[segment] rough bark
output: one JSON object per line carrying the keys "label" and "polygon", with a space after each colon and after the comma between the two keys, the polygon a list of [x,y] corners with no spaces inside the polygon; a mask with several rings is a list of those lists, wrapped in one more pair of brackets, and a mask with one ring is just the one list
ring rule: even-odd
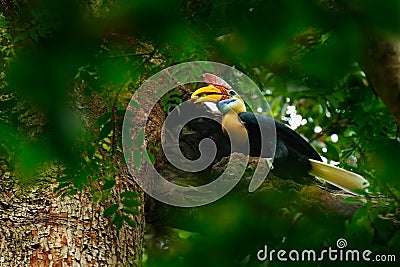
{"label": "rough bark", "polygon": [[[143,246],[144,223],[144,196],[142,191],[135,182],[128,170],[126,164],[121,162],[121,154],[113,156],[114,166],[118,170],[112,198],[108,203],[93,203],[92,197],[87,190],[77,194],[63,198],[52,191],[57,185],[51,182],[44,182],[33,188],[23,190],[15,184],[12,172],[0,172],[0,266],[140,266]],[[125,225],[119,231],[103,216],[103,212],[108,205],[120,202],[120,193],[128,190],[141,193],[139,201],[142,205],[137,208],[140,214],[134,217],[137,227],[133,228]],[[160,139],[162,125],[164,114],[160,106],[156,105],[147,122],[147,145],[152,146],[157,145]],[[93,128],[90,124],[98,114],[101,109],[95,99],[86,104],[86,100],[78,91],[75,96],[75,102],[82,106],[88,107],[85,112],[79,115],[86,123],[86,127]],[[157,152],[156,159],[160,160],[161,156]]]}
{"label": "rough bark", "polygon": [[[121,162],[121,153],[112,157],[116,171],[116,184],[112,190],[112,196],[107,203],[94,203],[88,189],[72,196],[68,195],[64,198],[52,191],[56,186],[53,181],[45,181],[29,189],[21,189],[15,182],[13,173],[0,168],[0,266],[140,266],[143,246],[144,222],[144,200],[143,193],[134,181],[125,164]],[[138,226],[133,228],[124,224],[118,232],[111,223],[110,219],[104,218],[103,211],[111,204],[120,203],[120,193],[128,190],[138,192],[142,195],[138,200],[142,204],[138,207],[139,215],[132,217]],[[73,96],[75,105],[87,107],[78,111],[83,113],[77,115],[81,117],[86,128],[94,130],[92,123],[102,110],[96,101],[87,101],[83,95],[78,92]]]}
{"label": "rough bark", "polygon": [[365,56],[362,62],[362,67],[365,71],[369,80],[371,83],[376,93],[382,100],[395,118],[398,125],[400,125],[400,45],[400,39],[387,36],[375,36],[370,42],[368,52]]}
{"label": "rough bark", "polygon": [[[94,204],[90,195],[86,192],[63,198],[54,194],[51,186],[42,185],[27,192],[19,193],[17,188],[12,182],[12,177],[7,177],[7,173],[1,178],[0,191],[0,266],[7,266],[128,266],[139,266],[141,255],[143,224],[143,216],[136,217],[138,228],[134,229],[125,226],[118,232],[111,225],[109,220],[104,218],[102,214],[106,206]],[[126,173],[121,173],[118,182],[120,190],[135,190],[136,186],[131,184],[129,177]],[[119,192],[115,192],[115,198],[118,197]]]}
{"label": "rough bark", "polygon": [[[140,266],[143,246],[144,220],[144,197],[124,163],[120,159],[121,155],[114,155],[113,160],[117,175],[115,176],[116,184],[112,190],[112,197],[106,202],[94,203],[88,188],[74,195],[62,197],[53,190],[57,184],[52,181],[43,181],[34,187],[22,189],[16,184],[12,173],[4,170],[0,173],[0,266]],[[133,217],[138,227],[133,228],[124,224],[118,232],[108,219],[103,216],[104,210],[111,204],[120,203],[120,193],[128,190],[138,192],[142,195],[138,200],[142,205],[138,207],[139,215]],[[78,97],[76,102],[82,101]],[[85,115],[91,117],[93,113]]]}

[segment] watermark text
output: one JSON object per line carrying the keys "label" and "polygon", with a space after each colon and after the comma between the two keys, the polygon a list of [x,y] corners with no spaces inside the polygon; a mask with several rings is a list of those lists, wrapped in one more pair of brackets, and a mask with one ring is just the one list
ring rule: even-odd
{"label": "watermark text", "polygon": [[329,247],[320,251],[312,250],[314,249],[296,250],[297,249],[287,250],[281,249],[279,250],[269,249],[267,245],[263,245],[265,246],[257,252],[257,259],[260,261],[283,261],[281,262],[290,261],[309,261],[313,262],[318,261],[347,261],[351,262],[356,261],[364,261],[368,262],[372,261],[381,262],[396,262],[396,255],[392,254],[378,254],[374,255],[372,251],[367,249],[365,250],[349,249],[345,249],[347,245],[347,241],[342,238],[338,239],[336,244],[336,248]]}

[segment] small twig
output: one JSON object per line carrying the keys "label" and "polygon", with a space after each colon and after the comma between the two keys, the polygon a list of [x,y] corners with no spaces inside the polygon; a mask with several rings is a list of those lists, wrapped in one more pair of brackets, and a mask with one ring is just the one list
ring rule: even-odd
{"label": "small twig", "polygon": [[105,59],[119,58],[128,57],[135,57],[146,56],[150,56],[150,58],[153,54],[154,56],[154,51],[153,51],[149,53],[131,53],[118,55],[114,55],[103,58]]}
{"label": "small twig", "polygon": [[152,52],[149,53],[147,58],[146,58],[144,62],[143,60],[143,65],[144,65],[153,58],[157,50],[157,47],[155,47]]}

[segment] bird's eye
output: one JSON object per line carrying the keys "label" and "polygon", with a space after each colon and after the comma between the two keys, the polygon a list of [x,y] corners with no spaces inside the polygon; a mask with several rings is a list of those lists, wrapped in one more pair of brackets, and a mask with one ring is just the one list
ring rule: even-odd
{"label": "bird's eye", "polygon": [[231,96],[235,96],[236,94],[236,92],[232,90],[230,90],[229,93]]}

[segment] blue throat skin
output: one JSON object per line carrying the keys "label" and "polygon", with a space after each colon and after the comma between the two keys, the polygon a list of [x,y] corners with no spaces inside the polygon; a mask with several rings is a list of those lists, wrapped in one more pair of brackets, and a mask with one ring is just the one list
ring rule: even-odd
{"label": "blue throat skin", "polygon": [[248,137],[248,133],[243,123],[235,110],[241,111],[240,108],[240,101],[234,97],[230,99],[222,100],[217,102],[217,106],[220,112],[224,114],[222,119],[222,123],[223,131],[227,136],[229,135],[232,141],[235,145],[239,147],[240,152],[242,152],[246,149],[242,147],[247,143]]}
{"label": "blue throat skin", "polygon": [[234,98],[230,98],[232,99],[222,100],[217,102],[217,107],[220,111],[221,113],[225,114],[231,110],[232,110],[232,108],[231,104],[236,102],[238,100]]}
{"label": "blue throat skin", "polygon": [[216,103],[219,110],[224,114],[232,110],[233,111],[237,114],[239,114],[245,112],[246,112],[246,107],[243,100],[237,95],[236,96],[228,99],[221,100]]}

